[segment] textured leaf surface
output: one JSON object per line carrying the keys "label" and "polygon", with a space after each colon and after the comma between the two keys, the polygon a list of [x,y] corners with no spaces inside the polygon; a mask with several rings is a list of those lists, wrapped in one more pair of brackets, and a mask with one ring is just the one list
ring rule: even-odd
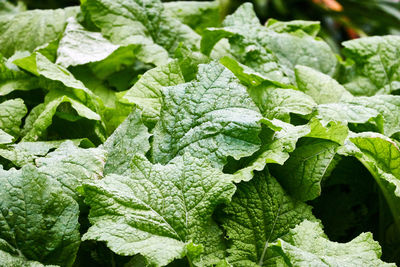
{"label": "textured leaf surface", "polygon": [[240,183],[236,192],[231,202],[224,210],[227,214],[222,219],[223,223],[223,227],[227,232],[228,239],[232,242],[232,246],[228,250],[228,262],[234,266],[272,266],[278,255],[269,249],[270,244],[288,233],[289,229],[294,227],[305,219],[314,220],[311,210],[311,207],[288,196],[276,180],[265,171],[256,174],[254,178],[249,182]]}
{"label": "textured leaf surface", "polygon": [[190,48],[197,48],[200,38],[190,27],[182,23],[177,19],[169,17],[161,2],[157,0],[142,0],[126,1],[120,0],[116,1],[106,0],[87,0],[85,6],[90,15],[90,17],[96,26],[100,28],[105,37],[109,38],[113,43],[123,45],[135,44],[141,46],[138,56],[141,60],[158,65],[166,62],[168,58],[168,52],[173,53],[181,41]]}
{"label": "textured leaf surface", "polygon": [[206,28],[218,26],[221,20],[220,15],[220,3],[217,1],[207,1],[203,2],[199,1],[176,1],[172,2],[168,2],[164,3],[164,7],[166,11],[169,15],[178,19],[184,24],[188,25],[198,33],[202,33]]}
{"label": "textured leaf surface", "polygon": [[356,123],[363,124],[368,122],[372,122],[379,123],[381,119],[378,111],[371,106],[372,108],[360,105],[356,103],[331,103],[327,104],[321,104],[316,107],[317,116],[324,121],[337,121],[351,123]]}
{"label": "textured leaf surface", "polygon": [[20,131],[20,126],[22,119],[27,113],[27,109],[22,99],[17,98],[0,103],[0,129],[13,136],[18,138]]}
{"label": "textured leaf surface", "polygon": [[334,79],[327,75],[308,67],[304,66],[296,66],[295,71],[296,77],[296,81],[299,89],[305,93],[310,96],[319,104],[334,103],[352,99],[353,97],[347,90]]}
{"label": "textured leaf surface", "polygon": [[70,197],[53,181],[37,171],[33,166],[26,165],[22,169],[18,170],[12,169],[8,171],[0,170],[0,207],[1,211],[0,216],[0,247],[5,246],[13,249],[14,253],[22,255],[27,259],[39,261],[46,264],[55,264],[63,266],[70,266],[74,263],[75,256],[79,247],[80,240],[78,218],[79,211],[77,203]]}
{"label": "textured leaf surface", "polygon": [[101,33],[87,31],[77,22],[75,18],[69,18],[67,22],[68,22],[62,38],[61,38],[57,52],[57,59],[56,63],[61,65],[66,68],[70,66],[82,65],[87,63],[100,61],[106,58],[119,48],[119,46],[113,44],[102,36]]}
{"label": "textured leaf surface", "polygon": [[398,229],[400,229],[400,154],[400,150],[394,141],[382,135],[375,133],[361,133],[349,138],[359,150],[354,153],[355,155],[372,174],[380,188],[388,204]]}
{"label": "textured leaf surface", "polygon": [[27,50],[31,52],[36,48],[52,41],[60,36],[64,30],[67,17],[75,16],[80,9],[76,7],[69,7],[64,9],[48,10],[33,10],[19,13],[12,15],[4,15],[0,16],[0,52],[3,56],[8,57],[12,56],[17,51],[23,51]]}
{"label": "textured leaf surface", "polygon": [[107,152],[107,159],[104,171],[105,175],[113,173],[118,174],[123,174],[128,171],[129,171],[132,158],[136,154],[140,154],[145,155],[150,148],[149,140],[150,136],[146,127],[143,123],[140,111],[134,108],[130,115],[127,118],[114,132],[107,140],[104,145],[104,148]]}
{"label": "textured leaf surface", "polygon": [[[166,166],[151,164],[144,156],[138,155],[133,158],[130,176],[111,175],[94,183],[85,184],[83,188],[86,200],[91,207],[90,220],[93,225],[84,236],[84,239],[92,239],[106,242],[109,247],[118,254],[127,255],[142,254],[150,264],[158,265],[165,265],[174,259],[183,257],[187,250],[191,251],[191,242],[197,245],[202,245],[206,255],[213,252],[221,245],[219,241],[220,231],[213,231],[213,235],[208,235],[206,230],[215,228],[211,216],[216,205],[229,200],[235,189],[230,176],[210,167],[207,161],[196,159],[186,154],[182,157],[179,157]],[[190,253],[188,257],[192,259]]]}
{"label": "textured leaf surface", "polygon": [[100,116],[96,113],[80,102],[73,98],[56,91],[46,94],[45,102],[35,107],[28,116],[25,123],[24,128],[22,133],[24,134],[23,141],[37,141],[41,137],[42,137],[46,130],[52,123],[52,119],[55,114],[60,106],[64,103],[68,103],[78,116],[92,120],[100,120]]}
{"label": "textured leaf surface", "polygon": [[146,72],[132,88],[127,91],[123,98],[129,102],[137,104],[143,111],[143,116],[152,121],[157,121],[159,116],[162,103],[162,94],[161,92],[163,87],[174,86],[185,82],[181,69],[177,61],[172,61],[170,63],[156,67]]}
{"label": "textured leaf surface", "polygon": [[177,155],[181,155],[187,151],[198,158],[207,157],[217,166],[222,167],[228,155],[237,159],[250,155],[258,149],[260,145],[258,134],[261,129],[259,122],[261,118],[257,108],[248,95],[245,89],[229,70],[216,63],[205,65],[200,65],[197,80],[193,82],[165,88],[163,92],[164,96],[160,119],[154,130],[153,148],[152,152],[154,161],[165,164]]}
{"label": "textured leaf surface", "polygon": [[389,92],[396,88],[396,81],[399,81],[400,77],[400,66],[398,63],[398,56],[400,52],[400,36],[373,36],[375,37],[362,38],[354,40],[343,42],[344,49],[343,52],[346,57],[354,61],[354,73],[351,73],[347,79],[350,80],[345,85],[346,88],[355,95],[371,96],[375,94],[381,89],[386,86],[390,87]]}
{"label": "textured leaf surface", "polygon": [[58,148],[44,157],[36,159],[35,162],[39,172],[44,174],[48,177],[58,182],[64,191],[76,199],[78,195],[76,189],[84,182],[85,182],[103,178],[103,172],[106,152],[99,148],[84,149],[75,146],[72,141],[67,141]]}
{"label": "textured leaf surface", "polygon": [[388,264],[380,260],[381,253],[381,249],[378,242],[374,241],[371,233],[363,233],[347,243],[338,243],[329,241],[325,235],[319,222],[311,222],[306,220],[299,225],[295,229],[290,230],[290,234],[283,240],[279,240],[273,247],[285,258],[285,262],[290,266],[379,266],[397,266],[394,264]]}
{"label": "textured leaf surface", "polygon": [[382,115],[383,119],[383,131],[382,133],[389,137],[396,133],[400,131],[400,118],[398,115],[400,112],[400,96],[386,95],[377,95],[369,97],[357,97],[348,103],[355,105],[359,105],[363,108],[374,109],[378,111]]}
{"label": "textured leaf surface", "polygon": [[275,89],[269,89],[264,92],[260,92],[261,96],[260,99],[262,104],[258,106],[264,116],[270,119],[279,119],[289,123],[290,119],[290,114],[295,114],[306,115],[311,114],[316,104],[312,98],[305,94],[300,91],[289,89],[282,89],[279,88]]}
{"label": "textured leaf surface", "polygon": [[14,136],[12,136],[0,129],[0,144],[8,144],[12,142],[14,138],[12,137]]}
{"label": "textured leaf surface", "polygon": [[[50,150],[58,148],[66,140],[59,140],[57,141],[53,141],[31,142],[20,142],[17,144],[13,144],[5,146],[0,149],[0,156],[10,161],[17,167],[21,167],[27,164],[33,164],[36,158],[46,156]],[[86,139],[76,139],[71,141],[78,146],[82,144],[86,144],[90,146],[94,145]]]}
{"label": "textured leaf surface", "polygon": [[300,126],[294,126],[288,123],[283,122],[276,119],[270,120],[263,119],[262,123],[271,128],[267,130],[265,128],[260,136],[262,144],[260,149],[250,157],[244,160],[242,164],[244,167],[234,173],[235,177],[235,182],[244,181],[248,181],[252,179],[254,170],[262,171],[268,163],[274,163],[282,165],[289,157],[289,153],[295,150],[298,139],[310,133],[310,128],[308,125]]}
{"label": "textured leaf surface", "polygon": [[312,140],[307,140],[299,146],[296,149],[290,156],[283,166],[279,166],[276,168],[278,180],[289,193],[296,198],[304,201],[313,199],[319,196],[321,192],[321,181],[324,176],[336,153],[336,150],[339,145],[336,143],[328,140],[310,139]]}
{"label": "textured leaf surface", "polygon": [[36,77],[33,77],[20,70],[16,67],[11,64],[10,65],[11,57],[8,61],[4,58],[0,58],[0,96],[3,96],[17,90],[29,90],[34,89],[38,87],[38,81]]}
{"label": "textured leaf surface", "polygon": [[223,23],[223,28],[210,28],[206,30],[202,40],[201,47],[204,53],[209,54],[216,42],[223,38],[229,38],[233,52],[237,55],[240,62],[254,69],[272,80],[281,81],[284,74],[292,78],[294,77],[294,67],[297,65],[303,65],[311,67],[332,76],[335,71],[336,59],[329,46],[325,43],[304,32],[293,34],[286,32],[276,32],[266,27],[261,26],[251,4],[246,3],[239,7],[233,15],[227,17]]}

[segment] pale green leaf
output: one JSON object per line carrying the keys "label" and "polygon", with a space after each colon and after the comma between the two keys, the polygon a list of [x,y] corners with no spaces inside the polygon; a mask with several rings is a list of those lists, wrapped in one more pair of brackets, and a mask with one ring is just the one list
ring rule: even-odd
{"label": "pale green leaf", "polygon": [[310,128],[308,125],[300,126],[295,126],[276,119],[270,120],[264,119],[260,121],[271,129],[264,129],[260,137],[262,143],[261,148],[250,157],[243,160],[241,164],[243,167],[234,173],[235,178],[235,182],[251,180],[254,174],[254,171],[262,171],[268,163],[273,163],[282,165],[289,158],[289,154],[295,150],[298,139],[310,133]]}
{"label": "pale green leaf", "polygon": [[321,139],[307,139],[297,146],[293,153],[291,153],[290,157],[283,166],[277,166],[274,169],[278,180],[289,194],[297,199],[304,201],[315,199],[317,197],[321,194],[321,182],[324,176],[326,175],[330,165],[333,160],[339,145],[335,142]]}
{"label": "pale green leaf", "polygon": [[269,245],[288,233],[290,229],[294,227],[305,219],[315,220],[311,211],[311,207],[290,197],[273,177],[269,175],[268,171],[257,173],[254,178],[249,182],[243,182],[239,184],[237,190],[230,203],[224,210],[226,214],[222,217],[223,227],[226,231],[227,238],[231,241],[231,246],[228,250],[228,262],[234,266],[273,266],[277,258],[277,254],[270,249]]}
{"label": "pale green leaf", "polygon": [[126,119],[114,132],[107,140],[104,144],[104,148],[107,152],[107,159],[104,171],[105,175],[113,173],[122,175],[130,170],[130,164],[132,159],[135,154],[140,154],[145,155],[150,148],[149,140],[150,136],[147,129],[142,120],[141,113],[138,109],[134,108],[130,115]]}
{"label": "pale green leaf", "polygon": [[164,65],[159,66],[148,71],[135,83],[136,84],[124,94],[123,99],[135,104],[143,111],[143,116],[148,120],[155,122],[158,120],[162,103],[162,94],[161,92],[163,87],[174,86],[185,82],[181,69],[177,61],[172,61]]}
{"label": "pale green leaf", "polygon": [[351,94],[341,85],[335,80],[329,76],[311,68],[304,66],[296,66],[295,71],[297,85],[300,90],[304,92],[308,95],[312,97],[318,104],[335,103],[347,100],[351,100],[353,98]]}
{"label": "pale green leaf", "polygon": [[389,264],[384,262],[379,259],[382,253],[381,248],[378,242],[374,241],[371,233],[363,233],[347,243],[340,243],[329,241],[323,231],[320,223],[306,220],[294,228],[284,240],[280,239],[272,247],[285,258],[285,261],[288,266],[341,266],[345,267],[368,266],[397,266],[394,264]]}
{"label": "pale green leaf", "polygon": [[160,119],[153,132],[154,136],[152,154],[154,161],[165,164],[176,156],[187,152],[199,158],[207,157],[213,162],[214,166],[222,167],[229,155],[236,159],[253,154],[260,146],[258,135],[261,129],[259,122],[261,118],[256,106],[248,95],[245,89],[228,69],[217,63],[212,63],[207,65],[200,65],[196,81],[172,87],[163,88],[163,104]]}
{"label": "pale green leaf", "polygon": [[0,16],[0,53],[6,57],[10,57],[17,51],[23,51],[27,50],[31,52],[36,48],[59,38],[64,30],[67,18],[75,15],[79,12],[79,7],[70,7],[63,9],[49,10],[32,10],[11,15],[4,15]]}
{"label": "pale green leaf", "polygon": [[131,165],[131,174],[122,176],[113,174],[108,176],[104,179],[83,185],[83,190],[87,203],[91,206],[90,219],[92,225],[84,236],[84,240],[92,240],[105,241],[110,249],[121,255],[129,255],[142,254],[151,265],[158,266],[164,266],[176,258],[183,258],[188,251],[193,251],[193,245],[202,245],[204,253],[200,259],[197,255],[188,255],[190,261],[195,261],[204,266],[211,266],[216,252],[221,258],[223,251],[219,252],[223,246],[220,239],[222,232],[210,218],[217,204],[228,202],[235,189],[230,176],[210,167],[207,161],[196,159],[186,154],[184,156],[175,158],[173,162],[165,166],[151,164],[143,155],[138,155],[133,158]]}
{"label": "pale green leaf", "polygon": [[19,137],[20,129],[20,125],[24,116],[26,115],[27,109],[25,105],[23,99],[17,98],[0,103],[0,129],[11,135],[15,137]]}
{"label": "pale green leaf", "polygon": [[[344,86],[355,95],[370,96],[374,95],[381,89],[386,86],[391,87],[396,87],[395,82],[400,80],[400,64],[398,63],[398,59],[400,51],[400,36],[389,35],[387,36],[376,36],[357,39],[343,42],[344,49],[343,52],[346,57],[354,62],[354,72],[349,72],[346,78],[347,82]],[[387,91],[395,91],[391,89],[387,89]]]}
{"label": "pale green leaf", "polygon": [[53,264],[63,266],[72,266],[80,243],[79,225],[78,220],[79,211],[78,204],[59,187],[57,183],[38,172],[36,168],[30,165],[25,165],[22,169],[18,170],[12,169],[7,171],[0,169],[0,211],[0,243],[7,243],[9,248],[11,248],[20,255],[23,255],[26,259],[39,261],[45,264]]}

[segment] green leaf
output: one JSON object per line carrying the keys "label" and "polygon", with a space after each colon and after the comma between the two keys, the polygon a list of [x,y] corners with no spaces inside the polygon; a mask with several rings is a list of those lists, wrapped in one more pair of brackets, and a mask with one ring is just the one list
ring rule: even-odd
{"label": "green leaf", "polygon": [[381,130],[381,127],[383,131],[382,133],[389,137],[400,131],[400,118],[398,115],[400,111],[400,96],[386,95],[377,95],[369,97],[357,97],[350,101],[349,102],[350,104],[377,110],[381,114],[383,119],[382,124],[384,125],[378,125]]}
{"label": "green leaf", "polygon": [[127,2],[122,0],[115,1],[107,0],[87,0],[84,5],[86,10],[90,15],[91,19],[96,26],[101,29],[104,36],[109,39],[115,44],[124,45],[134,44],[141,47],[137,55],[140,60],[158,65],[166,63],[168,56],[168,52],[173,53],[181,41],[190,48],[197,48],[200,38],[190,27],[185,25],[176,19],[169,17],[162,4],[161,1],[155,0],[146,1],[140,0],[131,1]]}
{"label": "green leaf", "polygon": [[252,5],[248,3],[245,3],[236,10],[234,14],[226,17],[223,23],[223,28],[207,28],[203,34],[201,42],[201,50],[205,55],[210,55],[214,47],[221,39],[226,38],[230,41],[231,49],[234,55],[236,55],[239,62],[251,68],[267,78],[275,81],[286,82],[287,80],[281,68],[277,63],[277,59],[271,51],[264,46],[264,43],[257,42],[258,39],[262,40],[267,38],[267,32],[266,28],[261,26],[258,19],[255,14]]}
{"label": "green leaf", "polygon": [[[21,266],[28,267],[38,267],[51,266],[49,265],[44,265],[39,262],[26,260],[23,256],[18,255],[18,251],[7,252],[2,251],[0,247],[0,257],[2,260],[2,265],[5,267]],[[50,265],[53,266],[55,265]]]}
{"label": "green leaf", "polygon": [[[396,81],[399,81],[400,77],[400,65],[398,62],[398,55],[400,52],[400,36],[387,36],[378,36],[362,38],[344,42],[343,43],[344,48],[343,53],[348,59],[354,62],[354,72],[348,72],[347,82],[344,87],[355,95],[362,96],[371,96],[375,94],[381,89],[386,86],[390,88],[396,89]],[[389,91],[393,91],[392,89],[388,89]]]}
{"label": "green leaf", "polygon": [[12,137],[14,136],[12,136],[0,129],[0,144],[7,144],[12,142],[14,138]]}
{"label": "green leaf", "polygon": [[[202,245],[206,255],[214,253],[222,246],[220,238],[221,232],[211,218],[214,209],[218,204],[229,201],[236,187],[231,183],[231,177],[211,167],[207,161],[196,159],[187,154],[183,156],[175,158],[173,162],[165,166],[152,164],[142,155],[136,155],[133,159],[131,165],[131,174],[122,176],[112,174],[101,180],[83,185],[83,189],[87,203],[91,206],[90,219],[92,225],[84,236],[84,240],[91,240],[106,241],[109,248],[120,255],[129,255],[142,254],[150,265],[163,266],[175,259],[184,257],[186,252],[194,245]],[[206,258],[190,259],[205,263],[200,265],[211,266]]]}
{"label": "green leaf", "polygon": [[0,211],[0,244],[5,244],[16,253],[23,256],[27,259],[32,260],[39,261],[45,264],[53,264],[63,266],[72,266],[80,243],[79,225],[78,220],[79,209],[77,203],[62,190],[55,182],[39,172],[32,165],[25,165],[22,169],[18,170],[12,169],[8,171],[0,170]]}
{"label": "green leaf", "polygon": [[361,124],[369,123],[369,122],[377,124],[381,128],[383,123],[382,118],[379,112],[371,106],[373,108],[366,107],[362,105],[358,105],[357,103],[329,103],[327,104],[321,104],[316,107],[316,116],[323,121],[338,121],[346,123]]}
{"label": "green leaf", "polygon": [[232,199],[231,203],[224,209],[225,215],[221,218],[223,227],[226,231],[226,237],[230,240],[232,245],[228,250],[228,262],[234,266],[273,266],[277,258],[277,254],[269,248],[270,244],[288,233],[289,230],[305,219],[315,220],[311,211],[311,207],[290,197],[273,177],[269,175],[268,171],[256,173],[255,177],[249,182],[243,182],[239,184],[236,192]]}
{"label": "green leaf", "polygon": [[53,63],[48,59],[40,53],[36,52],[30,56],[25,58],[21,58],[14,61],[17,66],[25,70],[30,72],[35,75],[40,76],[41,80],[41,85],[50,91],[56,91],[61,89],[72,93],[79,99],[84,103],[89,105],[90,108],[94,108],[96,105],[95,100],[96,98],[93,94],[89,89],[85,87],[83,83],[75,78],[68,70],[60,66]]}
{"label": "green leaf", "polygon": [[[57,141],[53,141],[33,142],[20,142],[17,144],[13,144],[1,147],[0,150],[0,156],[10,161],[17,167],[21,167],[27,164],[33,164],[37,158],[46,156],[49,152],[51,150],[59,147],[66,140],[61,140]],[[93,146],[93,144],[87,139],[76,139],[71,141],[76,145]]]}
{"label": "green leaf", "polygon": [[313,37],[316,37],[320,30],[320,22],[318,21],[314,21],[294,20],[285,22],[276,20],[277,19],[270,18],[266,23],[266,27],[276,32],[281,33],[294,33],[298,31],[302,31]]}
{"label": "green leaf", "polygon": [[27,114],[27,109],[22,99],[17,98],[0,103],[0,129],[11,135],[15,137],[19,137],[20,129],[20,125],[23,118]]}
{"label": "green leaf", "polygon": [[163,4],[166,12],[170,16],[179,19],[183,23],[189,26],[193,29],[200,34],[208,27],[212,27],[219,26],[221,20],[220,13],[220,3],[217,1],[202,2],[200,1],[177,1],[175,2],[167,2]]}
{"label": "green leaf", "polygon": [[70,66],[75,66],[103,60],[109,56],[121,46],[113,44],[102,36],[101,33],[87,31],[77,22],[76,18],[71,17],[67,21],[67,25],[59,44],[57,52],[57,59],[56,63],[66,68]]}
{"label": "green leaf", "polygon": [[44,174],[49,178],[57,181],[65,192],[75,199],[77,199],[78,195],[76,190],[82,183],[102,178],[103,176],[104,165],[106,157],[106,151],[102,149],[96,148],[85,149],[75,146],[72,141],[66,141],[59,146],[55,151],[48,154],[45,157],[37,158],[35,162],[39,172]]}
{"label": "green leaf", "polygon": [[332,242],[328,240],[323,231],[319,222],[311,222],[306,220],[294,228],[284,240],[280,239],[273,245],[273,249],[282,255],[285,259],[285,263],[289,266],[377,266],[397,266],[394,264],[389,264],[384,262],[379,259],[382,253],[381,248],[378,242],[374,241],[371,233],[363,233],[347,243],[342,243]]}
{"label": "green leaf", "polygon": [[294,67],[297,65],[304,65],[315,69],[332,76],[336,70],[337,59],[327,44],[320,40],[303,32],[298,31],[293,33],[284,32],[280,33],[261,25],[260,24],[251,4],[245,3],[237,9],[235,13],[227,17],[223,23],[223,28],[210,28],[205,31],[201,43],[202,53],[209,54],[217,42],[223,38],[228,38],[232,48],[233,54],[237,55],[240,62],[252,68],[266,77],[274,80],[283,74],[293,79],[294,77]]}
{"label": "green leaf", "polygon": [[5,58],[0,58],[0,96],[3,96],[17,90],[21,90],[24,91],[33,89],[38,88],[38,79],[29,75],[24,72],[19,70],[16,66],[9,63],[12,62],[13,58],[11,58],[7,61]]}
{"label": "green leaf", "polygon": [[262,119],[261,122],[270,128],[267,130],[264,129],[260,136],[262,143],[261,148],[250,157],[243,160],[240,165],[245,166],[234,173],[235,178],[235,182],[248,181],[252,179],[255,170],[258,171],[262,171],[268,163],[273,163],[282,165],[289,157],[289,153],[295,150],[298,139],[310,133],[310,128],[308,125],[300,126],[294,126],[288,123],[274,119],[272,120]]}
{"label": "green leaf", "polygon": [[[92,120],[100,120],[100,116],[87,107],[83,104],[76,100],[71,96],[63,95],[62,92],[53,91],[46,95],[45,102],[35,107],[31,112],[26,119],[23,131],[24,136],[22,140],[26,142],[31,141],[36,141],[43,136],[46,130],[52,123],[52,119],[56,112],[64,103],[68,103],[73,110],[78,116]],[[74,114],[71,116],[75,116]]]}
{"label": "green leaf", "polygon": [[163,87],[174,86],[185,82],[181,69],[177,61],[171,61],[170,63],[156,67],[148,71],[136,82],[134,86],[127,91],[123,97],[123,100],[127,100],[128,102],[136,104],[143,112],[143,116],[148,120],[154,122],[158,120],[162,103],[162,94],[161,92]]}
{"label": "green leaf", "polygon": [[228,156],[238,159],[252,154],[259,148],[260,142],[258,135],[261,129],[259,122],[261,118],[257,108],[248,95],[245,88],[239,82],[230,71],[217,63],[212,63],[207,65],[200,65],[196,81],[172,87],[166,87],[163,91],[163,104],[160,119],[153,132],[154,136],[152,154],[154,161],[164,164],[168,162],[176,156],[188,152],[199,158],[207,157],[213,162],[214,166],[221,167],[225,163]]}
{"label": "green leaf", "polygon": [[255,87],[262,84],[262,83],[267,84],[271,84],[279,88],[291,88],[290,81],[280,73],[276,72],[273,77],[273,74],[265,76],[262,74],[253,70],[253,69],[242,64],[230,57],[226,56],[220,59],[221,64],[222,64],[235,74],[236,77],[245,85],[249,87]]}
{"label": "green leaf", "polygon": [[352,99],[353,97],[346,89],[335,80],[329,76],[313,69],[305,66],[296,66],[295,70],[296,80],[299,89],[304,92],[308,95],[312,97],[318,104],[335,103]]}
{"label": "green leaf", "polygon": [[360,133],[349,138],[352,143],[356,146],[356,150],[353,153],[370,172],[374,177],[386,200],[398,229],[400,229],[400,149],[394,141],[380,134],[374,133]]}
{"label": "green leaf", "polygon": [[64,9],[49,10],[33,10],[22,12],[12,15],[4,15],[0,16],[0,52],[3,56],[8,57],[12,56],[17,51],[23,51],[27,50],[31,52],[36,48],[59,38],[63,31],[68,17],[75,16],[80,9],[76,7],[69,7]]}
{"label": "green leaf", "polygon": [[315,118],[312,118],[309,123],[311,129],[310,133],[305,136],[310,137],[324,139],[333,141],[341,145],[343,145],[348,135],[349,131],[347,124],[339,121],[322,121]]}
{"label": "green leaf", "polygon": [[0,3],[0,15],[14,14],[25,11],[26,9],[25,3],[21,2],[19,2],[15,5],[5,0],[1,0]]}
{"label": "green leaf", "polygon": [[[254,94],[259,94],[258,101],[255,101],[258,105],[263,116],[269,119],[279,119],[286,122],[290,122],[290,114],[294,114],[305,115],[311,114],[316,104],[313,99],[300,91],[289,89],[284,89],[278,88],[274,89],[270,88],[270,89],[263,90],[263,88],[256,88],[250,92],[254,100]],[[256,93],[255,91],[260,91]]]}
{"label": "green leaf", "polygon": [[289,194],[295,198],[304,201],[315,199],[317,197],[321,194],[321,182],[324,176],[326,175],[330,165],[333,160],[339,145],[335,142],[321,139],[307,139],[297,146],[295,151],[290,156],[283,166],[276,166],[273,173],[277,176],[278,180]]}
{"label": "green leaf", "polygon": [[149,140],[150,136],[147,129],[142,120],[141,112],[135,108],[126,119],[114,132],[107,140],[104,145],[104,148],[107,152],[107,159],[104,171],[105,175],[113,173],[122,175],[127,172],[129,172],[131,160],[135,154],[145,155],[150,148]]}

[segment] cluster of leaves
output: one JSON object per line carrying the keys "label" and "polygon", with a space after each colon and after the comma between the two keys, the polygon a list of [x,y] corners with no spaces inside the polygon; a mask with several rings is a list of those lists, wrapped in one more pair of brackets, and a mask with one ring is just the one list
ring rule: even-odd
{"label": "cluster of leaves", "polygon": [[[271,17],[281,20],[292,20],[296,19],[309,20],[317,20],[322,22],[322,30],[324,38],[328,38],[339,43],[344,40],[351,39],[356,36],[393,34],[400,32],[400,1],[396,0],[366,0],[362,1],[352,0],[251,0],[255,5],[255,10],[261,21],[265,21]],[[244,1],[236,0],[231,0],[227,1],[227,10],[238,6]]]}
{"label": "cluster of leaves", "polygon": [[281,22],[273,19],[264,26],[258,21],[251,4],[244,4],[220,23],[219,5],[215,2],[162,3],[157,0],[81,0],[81,6],[62,9],[23,11],[11,5],[0,16],[0,218],[0,266],[7,266],[299,266],[394,266],[399,261],[400,225],[400,96],[396,95],[400,87],[400,36],[367,37],[343,43],[343,59],[318,37],[319,23],[306,21]]}

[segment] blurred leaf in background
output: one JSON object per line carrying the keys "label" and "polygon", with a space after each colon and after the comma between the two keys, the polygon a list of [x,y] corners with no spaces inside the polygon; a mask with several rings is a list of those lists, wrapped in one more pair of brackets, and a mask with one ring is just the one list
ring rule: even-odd
{"label": "blurred leaf in background", "polygon": [[[233,12],[240,5],[244,2],[253,2],[256,12],[262,23],[264,23],[270,18],[281,20],[310,20],[322,22],[322,29],[320,36],[330,42],[332,46],[346,40],[368,35],[400,34],[400,0],[365,0],[361,1],[357,0],[253,0],[249,1],[237,0],[216,0],[220,4],[223,17]],[[0,0],[0,15],[6,13],[15,13],[26,9],[47,9],[62,8],[68,6],[79,5],[79,0],[45,0],[41,1],[29,0]],[[169,0],[163,2],[170,2]]]}

